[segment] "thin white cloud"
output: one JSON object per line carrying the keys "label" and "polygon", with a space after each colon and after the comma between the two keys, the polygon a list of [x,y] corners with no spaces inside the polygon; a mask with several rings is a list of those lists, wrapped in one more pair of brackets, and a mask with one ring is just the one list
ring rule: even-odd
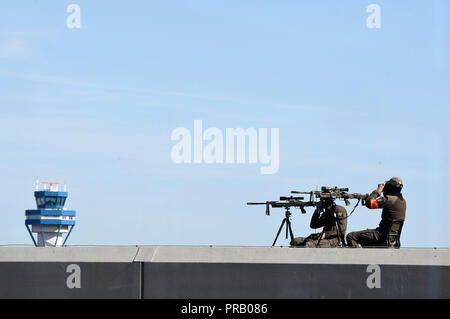
{"label": "thin white cloud", "polygon": [[[40,151],[44,153],[53,153],[77,159],[85,158],[102,160],[120,157],[132,159],[143,159],[147,161],[153,158],[148,150],[152,147],[163,148],[166,138],[163,134],[150,130],[128,129],[122,129],[123,125],[120,121],[106,121],[83,118],[76,118],[56,117],[48,118],[44,117],[36,118],[10,117],[1,117],[0,122],[0,144],[24,147],[27,149]],[[16,128],[27,128],[18,130]]]}
{"label": "thin white cloud", "polygon": [[4,39],[0,44],[0,59],[22,59],[27,58],[30,50],[25,41],[21,39]]}
{"label": "thin white cloud", "polygon": [[335,108],[320,106],[308,106],[297,104],[290,104],[281,102],[255,99],[230,98],[228,97],[215,96],[168,90],[157,90],[145,88],[124,87],[120,86],[99,84],[63,76],[53,75],[21,75],[5,74],[3,75],[18,77],[23,80],[40,83],[56,85],[61,85],[105,91],[127,93],[131,94],[158,95],[178,97],[184,97],[194,99],[231,103],[241,105],[249,105],[279,109],[298,110],[305,110],[323,112],[333,112]]}
{"label": "thin white cloud", "polygon": [[47,29],[41,28],[20,28],[18,29],[0,29],[0,59],[28,59],[39,55],[41,45],[50,39],[55,38],[55,33]]}

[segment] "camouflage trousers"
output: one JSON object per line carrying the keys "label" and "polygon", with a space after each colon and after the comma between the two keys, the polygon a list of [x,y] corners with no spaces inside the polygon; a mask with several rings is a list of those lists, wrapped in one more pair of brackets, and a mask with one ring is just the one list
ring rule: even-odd
{"label": "camouflage trousers", "polygon": [[352,232],[347,235],[346,239],[348,247],[358,247],[358,243],[362,247],[366,247],[385,246],[382,240],[382,234],[379,228],[375,229],[369,229],[361,231]]}
{"label": "camouflage trousers", "polygon": [[325,248],[329,248],[338,247],[339,242],[337,238],[326,239],[322,239],[317,247],[318,238],[318,234],[311,234],[311,235],[305,238],[306,237],[298,237],[294,238],[294,241],[290,243],[292,248],[293,247],[303,247],[312,248],[316,247]]}

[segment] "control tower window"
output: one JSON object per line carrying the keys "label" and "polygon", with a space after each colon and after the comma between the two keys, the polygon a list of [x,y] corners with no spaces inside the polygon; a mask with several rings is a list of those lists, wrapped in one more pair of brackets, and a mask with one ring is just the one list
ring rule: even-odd
{"label": "control tower window", "polygon": [[66,197],[49,196],[47,197],[37,197],[36,200],[38,206],[41,207],[46,205],[53,206],[64,206],[66,199]]}
{"label": "control tower window", "polygon": [[52,196],[50,197],[46,197],[46,205],[57,205],[57,197]]}
{"label": "control tower window", "polygon": [[66,198],[64,197],[58,197],[57,200],[57,205],[60,206],[64,206]]}
{"label": "control tower window", "polygon": [[38,206],[41,206],[45,204],[45,198],[43,197],[37,197],[36,200]]}

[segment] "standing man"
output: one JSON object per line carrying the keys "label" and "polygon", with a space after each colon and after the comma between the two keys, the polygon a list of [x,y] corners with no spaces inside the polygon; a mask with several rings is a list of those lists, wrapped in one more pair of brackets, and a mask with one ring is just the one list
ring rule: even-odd
{"label": "standing man", "polygon": [[[381,221],[378,228],[374,229],[369,229],[362,231],[352,232],[347,235],[347,244],[351,247],[357,247],[359,243],[360,247],[386,246],[387,235],[399,235],[401,225],[405,219],[406,207],[406,202],[401,193],[403,187],[403,183],[401,179],[397,177],[393,177],[389,181],[379,184],[377,189],[370,194],[366,201],[366,206],[370,209],[382,209]],[[384,196],[380,196],[382,192]]]}
{"label": "standing man", "polygon": [[314,233],[305,238],[303,237],[297,237],[290,243],[292,247],[307,247],[311,248],[315,247],[330,248],[339,246],[339,235],[341,234],[342,238],[345,238],[347,222],[347,212],[344,207],[337,205],[330,199],[326,199],[324,203],[324,209],[322,214],[320,214],[322,210],[318,206],[312,216],[310,224],[311,228],[315,229],[323,227],[323,234],[318,247],[317,245],[320,234]]}

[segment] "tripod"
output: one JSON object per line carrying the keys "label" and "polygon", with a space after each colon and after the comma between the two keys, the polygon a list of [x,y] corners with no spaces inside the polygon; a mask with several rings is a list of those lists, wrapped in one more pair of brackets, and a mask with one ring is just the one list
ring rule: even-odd
{"label": "tripod", "polygon": [[[345,240],[345,238],[340,226],[339,221],[338,223],[339,218],[336,213],[336,205],[333,201],[332,207],[331,205],[332,218],[332,222],[336,229],[338,240],[339,240],[338,245],[340,247],[345,247],[347,246]],[[319,247],[319,245],[322,239],[323,235],[325,231],[325,226],[322,231],[316,244],[316,247]]]}
{"label": "tripod", "polygon": [[290,209],[289,207],[285,207],[285,217],[282,221],[274,241],[272,245],[272,247],[275,246],[277,240],[284,226],[286,226],[286,239],[288,239],[288,232],[292,243],[294,239],[294,237],[291,224],[290,217],[291,216]]}

